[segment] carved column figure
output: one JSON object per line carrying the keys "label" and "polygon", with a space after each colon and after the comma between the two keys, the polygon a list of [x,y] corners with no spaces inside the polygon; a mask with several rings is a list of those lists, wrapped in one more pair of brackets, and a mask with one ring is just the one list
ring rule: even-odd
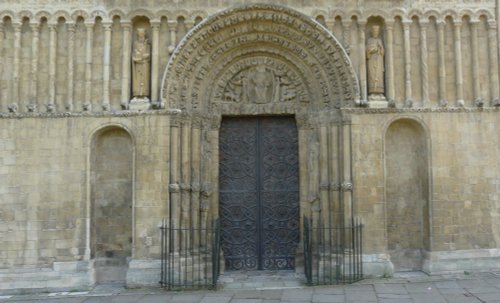
{"label": "carved column figure", "polygon": [[404,41],[404,50],[405,72],[405,107],[413,107],[412,91],[411,72],[411,50],[410,31],[410,27],[412,21],[408,20],[403,21]]}
{"label": "carved column figure", "polygon": [[448,103],[446,99],[446,66],[445,59],[446,61],[445,54],[445,36],[444,34],[445,24],[444,20],[437,23],[438,31],[438,50],[439,72],[439,90],[440,106],[447,107]]}
{"label": "carved column figure", "polygon": [[103,62],[103,99],[102,108],[105,112],[111,109],[110,100],[110,68],[111,62],[110,58],[111,54],[111,30],[112,24],[109,22],[103,22],[104,34],[104,39]]}
{"label": "carved column figure", "polygon": [[499,78],[498,61],[498,52],[497,45],[498,47],[497,34],[496,36],[497,30],[497,23],[493,20],[488,21],[488,37],[489,49],[490,67],[489,71],[490,71],[490,82],[492,105],[495,106],[500,106]]}
{"label": "carved column figure", "polygon": [[123,30],[123,36],[122,47],[123,51],[122,64],[122,71],[121,94],[121,107],[124,109],[128,109],[130,97],[130,59],[131,53],[130,55],[131,49],[131,23],[127,21],[122,21],[121,25]]}
{"label": "carved column figure", "polygon": [[152,35],[152,47],[151,45],[152,50],[151,71],[151,101],[158,104],[159,99],[158,95],[159,91],[158,85],[159,65],[159,41],[160,21],[151,21]]}
{"label": "carved column figure", "polygon": [[462,107],[465,106],[465,103],[463,95],[463,66],[462,62],[461,39],[461,28],[462,22],[456,21],[454,24],[455,55],[456,75],[457,102],[457,105]]}
{"label": "carved column figure", "polygon": [[56,109],[55,103],[56,83],[56,66],[57,36],[56,23],[48,23],[49,33],[49,98],[47,106],[47,112],[54,112]]}
{"label": "carved column figure", "polygon": [[422,94],[422,107],[430,107],[429,100],[429,90],[428,67],[428,59],[427,36],[427,32],[428,20],[420,20],[420,46],[421,58],[421,72]]}
{"label": "carved column figure", "polygon": [[31,61],[31,75],[30,80],[31,78],[30,87],[30,103],[28,106],[28,112],[36,112],[38,105],[37,95],[38,97],[38,66],[39,56],[38,52],[39,44],[39,33],[40,27],[39,23],[31,23],[30,25],[32,33],[32,38]]}
{"label": "carved column figure", "polygon": [[480,107],[484,106],[484,100],[481,95],[480,89],[479,68],[478,40],[478,29],[479,19],[472,19],[470,23],[471,27],[471,35],[472,63],[472,68],[473,90],[473,94],[474,102],[476,106]]}
{"label": "carved column figure", "polygon": [[90,111],[92,102],[91,103],[92,93],[91,95],[92,89],[92,58],[93,36],[93,30],[94,24],[89,22],[90,23],[85,23],[86,29],[86,44],[85,77],[85,100],[83,106],[83,111]]}
{"label": "carved column figure", "polygon": [[74,82],[74,53],[75,31],[75,23],[68,23],[68,63],[67,86],[67,102],[65,106],[66,110],[71,111],[73,110],[73,104]]}
{"label": "carved column figure", "polygon": [[384,76],[385,68],[384,64],[385,50],[382,40],[380,37],[380,25],[372,25],[370,29],[371,31],[371,37],[367,40],[366,47],[366,55],[368,83],[368,102],[369,107],[378,108],[383,108],[387,107],[387,102],[385,96],[385,91]]}
{"label": "carved column figure", "polygon": [[150,97],[150,81],[151,75],[150,71],[151,57],[151,49],[149,41],[146,36],[146,28],[141,27],[136,29],[136,39],[133,44],[132,55],[132,94],[133,98],[131,101],[130,108],[138,110],[146,110],[150,108],[149,95]]}

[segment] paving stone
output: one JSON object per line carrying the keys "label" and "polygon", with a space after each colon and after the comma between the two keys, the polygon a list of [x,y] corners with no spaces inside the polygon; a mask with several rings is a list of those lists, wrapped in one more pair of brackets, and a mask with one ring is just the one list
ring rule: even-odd
{"label": "paving stone", "polygon": [[394,300],[401,299],[399,300],[407,299],[411,299],[410,295],[408,294],[398,294],[378,293],[377,291],[377,298],[380,299],[396,299]]}
{"label": "paving stone", "polygon": [[262,303],[262,299],[233,299],[229,302],[234,303]]}
{"label": "paving stone", "polygon": [[412,292],[411,297],[415,303],[446,303],[447,301],[440,294],[436,293],[413,293]]}
{"label": "paving stone", "polygon": [[344,290],[343,286],[331,286],[327,287],[316,287],[314,291],[314,294],[324,294],[341,295],[345,294],[345,290]]}
{"label": "paving stone", "polygon": [[408,294],[408,292],[406,288],[405,288],[403,284],[375,284],[374,287],[377,294]]}
{"label": "paving stone", "polygon": [[199,294],[176,294],[174,295],[173,295],[170,302],[168,303],[195,303],[200,302],[203,297],[203,295]]}
{"label": "paving stone", "polygon": [[209,296],[211,297],[206,296],[199,302],[202,303],[227,303],[231,301],[231,297],[215,296]]}
{"label": "paving stone", "polygon": [[169,294],[157,294],[153,295],[146,295],[137,302],[141,303],[166,303],[171,301],[172,296]]}
{"label": "paving stone", "polygon": [[446,302],[453,303],[476,303],[481,302],[475,297],[471,296],[467,296],[463,294],[452,294],[448,295],[444,295],[443,297],[445,298]]}
{"label": "paving stone", "polygon": [[345,302],[345,296],[343,295],[322,294],[314,294],[312,298],[312,302],[317,303],[324,303],[322,302],[329,303],[335,303],[339,302],[340,303]]}

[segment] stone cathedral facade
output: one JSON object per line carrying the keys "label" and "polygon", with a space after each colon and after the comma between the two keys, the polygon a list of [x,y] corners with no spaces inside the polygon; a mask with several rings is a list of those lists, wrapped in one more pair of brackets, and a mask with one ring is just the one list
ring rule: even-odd
{"label": "stone cathedral facade", "polygon": [[[101,0],[3,0],[0,4],[0,289],[84,288],[110,281],[123,281],[129,286],[158,285],[161,247],[159,226],[163,224],[185,228],[205,228],[216,218],[236,219],[241,210],[232,206],[234,201],[252,202],[251,188],[239,197],[233,193],[250,184],[259,184],[257,209],[264,219],[267,208],[280,208],[279,223],[301,232],[305,215],[314,222],[347,222],[353,218],[363,221],[363,265],[365,276],[391,275],[396,271],[419,270],[432,274],[471,271],[500,270],[500,156],[499,23],[500,3],[494,0],[391,0],[323,1],[276,0],[265,4],[253,1]],[[226,269],[265,269],[274,259],[239,260],[231,247],[222,245]],[[301,241],[295,241],[285,269],[303,270]],[[266,180],[287,192],[273,195],[265,192]],[[231,157],[238,149],[242,155],[253,149],[265,156]],[[222,235],[236,236],[223,226]],[[279,135],[269,139],[268,128]]]}

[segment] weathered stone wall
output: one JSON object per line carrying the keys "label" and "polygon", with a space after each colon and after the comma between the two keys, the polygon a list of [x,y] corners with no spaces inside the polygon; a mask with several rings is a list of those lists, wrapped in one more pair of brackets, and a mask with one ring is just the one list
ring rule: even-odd
{"label": "weathered stone wall", "polygon": [[[99,129],[109,127],[128,132],[133,139],[135,152],[134,182],[126,189],[133,192],[133,222],[121,222],[134,230],[132,256],[136,259],[159,259],[159,246],[158,227],[166,213],[168,169],[167,152],[167,135],[168,115],[137,115],[128,117],[97,116],[63,117],[37,117],[17,119],[0,119],[1,138],[0,142],[0,242],[2,246],[0,253],[0,289],[24,287],[19,282],[25,280],[25,288],[86,286],[92,283],[92,265],[88,263],[91,251],[91,230],[97,228],[107,228],[108,233],[119,233],[119,230],[111,230],[106,221],[91,228],[90,223],[100,223],[91,219],[92,207],[102,202],[102,198],[94,192],[94,202],[91,195],[91,166],[99,165],[99,161],[92,163],[91,143]],[[63,279],[58,266],[64,264],[77,264],[72,272],[68,273],[73,279]],[[37,268],[44,270],[35,281],[29,276],[23,279],[23,274],[36,272]],[[112,165],[112,159],[101,165]]]}
{"label": "weathered stone wall", "polygon": [[[423,233],[425,245],[426,238],[431,252],[425,258],[424,270],[441,271],[476,269],[482,266],[486,269],[498,267],[498,249],[500,245],[498,217],[499,216],[498,193],[499,176],[498,172],[499,162],[498,157],[500,138],[494,128],[500,121],[498,110],[420,111],[388,111],[382,113],[366,110],[352,110],[353,152],[353,182],[355,186],[355,202],[357,213],[365,221],[364,250],[367,254],[388,253],[389,245],[387,229],[391,222],[389,201],[391,188],[387,183],[391,181],[387,175],[393,159],[387,158],[387,145],[392,143],[386,141],[389,126],[398,127],[398,121],[409,121],[422,127],[425,131],[429,146],[429,191],[425,198],[429,206],[427,215],[430,219],[430,235]],[[411,204],[405,211],[410,211],[405,216],[421,216],[425,206],[416,211]],[[415,177],[405,186],[413,186],[425,180],[425,176]],[[413,162],[417,158],[408,156],[406,161]],[[408,193],[407,198],[414,200],[416,195]],[[399,200],[398,207],[404,208],[404,204]],[[379,255],[379,261],[386,257]],[[401,188],[403,193],[409,189]]]}
{"label": "weathered stone wall", "polygon": [[[159,269],[159,224],[168,214],[169,190],[180,203],[174,203],[175,216],[188,216],[188,210],[182,202],[189,200],[189,193],[195,190],[215,218],[217,211],[218,126],[214,126],[221,115],[250,114],[297,114],[296,108],[283,104],[209,107],[204,94],[215,86],[206,78],[203,90],[194,95],[190,90],[199,80],[189,67],[223,68],[200,64],[192,53],[177,54],[179,81],[172,86],[172,104],[185,108],[187,104],[175,104],[185,99],[203,101],[204,115],[178,115],[170,121],[170,109],[137,113],[125,112],[131,98],[130,54],[137,24],[145,24],[152,49],[151,100],[156,107],[162,107],[162,89],[172,83],[162,77],[171,56],[188,32],[204,19],[230,6],[254,1],[210,1],[211,6],[200,0],[87,1],[7,0],[0,3],[0,244],[0,289],[90,286],[96,281],[95,261],[96,225],[108,223],[92,216],[109,190],[92,175],[109,163],[91,152],[101,130],[111,127],[130,137],[133,160],[113,158],[112,147],[101,154],[127,166],[127,180],[117,188],[127,188],[122,200],[132,204],[132,216],[126,227],[132,234],[132,245],[124,250],[132,257],[126,277],[129,285],[157,284]],[[303,82],[315,88],[332,88],[322,101],[332,105],[342,101],[331,97],[342,92],[334,77],[344,78],[353,69],[352,92],[360,91],[361,103],[367,100],[365,45],[371,23],[381,22],[385,49],[386,94],[394,110],[343,109],[353,125],[343,129],[343,150],[336,144],[338,112],[313,113],[304,101],[302,113],[296,116],[299,128],[302,212],[319,213],[318,201],[325,203],[325,190],[349,190],[354,183],[353,213],[364,220],[364,259],[367,274],[392,273],[391,252],[396,242],[419,252],[418,268],[431,272],[496,269],[500,267],[500,164],[498,158],[500,138],[495,132],[500,115],[496,107],[499,98],[497,5],[494,0],[456,1],[346,1],[284,1],[272,1],[287,6],[315,19],[335,35],[341,46],[328,37],[336,59],[348,54],[335,70],[315,60],[312,65],[322,65],[326,81],[318,81],[308,68],[299,68],[304,73]],[[299,51],[314,43],[306,54],[323,53],[317,38],[325,37],[324,32],[308,37],[303,30],[323,28],[300,17],[293,26],[270,26],[265,30],[286,29],[283,33],[300,32],[303,42],[289,37]],[[238,53],[238,46],[202,39],[220,62],[231,62],[215,47],[222,46]],[[201,28],[193,33],[210,36],[228,29],[221,25],[218,29]],[[392,233],[390,220],[397,216],[402,213],[399,224],[413,223]],[[407,236],[415,231],[423,238],[411,244]],[[345,212],[351,211],[350,194],[345,194]],[[422,130],[417,132],[407,131],[405,121]],[[336,165],[342,165],[343,176],[337,175]],[[296,68],[308,65],[291,59]],[[408,179],[397,179],[401,172],[408,173]],[[418,186],[397,191],[407,183]],[[405,155],[415,155],[407,160],[413,162],[405,166]],[[312,95],[322,93],[322,89],[312,89]],[[350,151],[349,132],[352,128],[352,147]],[[288,50],[283,46],[277,54],[282,55]],[[250,48],[252,56],[262,51]],[[190,62],[188,68],[182,70],[183,62]],[[197,183],[208,180],[211,187]],[[183,45],[199,45],[196,40]],[[342,153],[344,163],[336,163]],[[419,141],[415,142],[412,134],[418,134]]]}
{"label": "weathered stone wall", "polygon": [[[47,11],[47,1],[30,0],[30,4],[4,0],[0,6],[0,69],[6,71],[0,79],[0,112],[15,111],[23,112],[70,111],[111,111],[126,108],[130,100],[130,49],[135,37],[134,29],[142,22],[149,28],[147,35],[152,46],[151,101],[159,107],[161,81],[167,62],[175,47],[191,28],[214,13],[233,5],[254,2],[250,1],[220,1],[209,6],[203,1],[179,1],[156,0],[124,3],[112,1],[53,2]],[[385,60],[386,94],[392,105],[397,107],[482,106],[494,105],[500,97],[498,81],[498,30],[495,15],[497,8],[494,0],[470,1],[441,1],[429,7],[429,1],[313,1],[307,6],[301,1],[283,1],[272,2],[296,9],[315,19],[332,32],[348,51],[360,81],[361,101],[367,101],[366,69],[364,47],[369,35],[369,26],[376,18],[383,28],[382,38],[386,48]]]}

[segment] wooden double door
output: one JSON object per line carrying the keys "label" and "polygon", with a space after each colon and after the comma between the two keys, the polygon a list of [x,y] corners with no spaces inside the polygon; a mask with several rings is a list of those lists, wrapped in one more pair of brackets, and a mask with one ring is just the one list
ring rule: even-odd
{"label": "wooden double door", "polygon": [[220,162],[219,169],[221,234],[221,242],[228,270],[277,270],[294,269],[296,251],[299,240],[299,174],[297,129],[294,117],[239,117],[224,118],[221,125],[219,147]]}

